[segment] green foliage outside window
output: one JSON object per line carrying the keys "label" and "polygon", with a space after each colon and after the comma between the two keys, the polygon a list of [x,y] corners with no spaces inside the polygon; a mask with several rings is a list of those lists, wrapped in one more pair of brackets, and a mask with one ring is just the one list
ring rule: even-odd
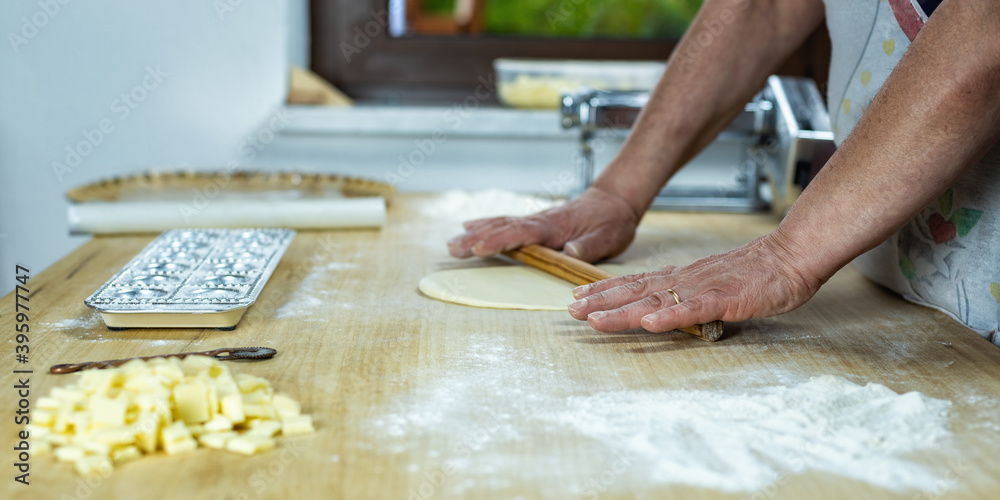
{"label": "green foliage outside window", "polygon": [[[682,35],[700,7],[702,0],[486,0],[485,30],[489,35],[542,36],[578,38],[670,38]],[[446,15],[453,10],[455,0],[425,0],[423,6],[425,11]]]}
{"label": "green foliage outside window", "polygon": [[454,10],[455,0],[424,0],[421,4],[422,9],[421,10],[428,13],[439,14],[451,14]]}

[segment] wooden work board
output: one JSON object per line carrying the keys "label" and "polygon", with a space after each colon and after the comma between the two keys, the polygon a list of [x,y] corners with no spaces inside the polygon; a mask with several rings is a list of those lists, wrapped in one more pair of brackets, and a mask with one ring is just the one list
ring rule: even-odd
{"label": "wooden work board", "polygon": [[[315,436],[278,439],[278,449],[252,458],[203,448],[183,457],[152,456],[118,467],[110,477],[85,481],[51,456],[31,458],[30,487],[14,482],[11,464],[15,408],[13,363],[14,295],[0,299],[0,325],[8,341],[0,384],[5,392],[0,427],[7,473],[0,491],[1,498],[229,499],[394,498],[590,498],[583,485],[613,465],[615,455],[541,417],[568,398],[610,392],[679,389],[723,390],[803,382],[816,375],[839,375],[859,384],[880,383],[898,392],[917,391],[954,402],[949,414],[952,436],[937,450],[912,457],[948,480],[943,490],[947,498],[1000,498],[1000,408],[1000,350],[941,313],[913,305],[867,281],[849,266],[839,273],[803,308],[777,317],[729,324],[722,340],[711,344],[682,333],[653,334],[641,331],[600,334],[563,313],[480,309],[433,301],[417,292],[417,281],[434,270],[495,264],[499,261],[459,261],[448,257],[445,241],[460,231],[460,221],[476,213],[475,196],[403,195],[392,201],[388,225],[380,231],[299,232],[260,297],[234,331],[153,329],[110,331],[82,301],[151,241],[152,236],[95,237],[47,270],[34,269],[30,284],[30,401],[75,376],[45,373],[52,364],[230,347],[263,346],[279,350],[271,361],[231,363],[231,369],[268,378],[278,390],[294,396],[316,420]],[[778,222],[770,215],[652,213],[645,218],[634,244],[618,261],[650,268],[685,262],[728,249],[771,231]],[[893,492],[828,472],[792,472],[763,491],[731,492],[654,481],[637,468],[621,472],[600,496],[604,498],[786,498],[790,499],[923,498],[919,492]]]}

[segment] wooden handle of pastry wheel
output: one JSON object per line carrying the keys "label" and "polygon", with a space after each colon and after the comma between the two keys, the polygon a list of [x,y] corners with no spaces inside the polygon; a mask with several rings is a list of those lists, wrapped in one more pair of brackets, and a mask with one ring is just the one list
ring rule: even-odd
{"label": "wooden handle of pastry wheel", "polygon": [[[579,286],[615,277],[614,275],[583,261],[569,256],[561,252],[539,245],[529,245],[503,253],[508,257],[563,279]],[[677,329],[707,341],[717,341],[723,334],[723,322],[719,320],[711,322]]]}

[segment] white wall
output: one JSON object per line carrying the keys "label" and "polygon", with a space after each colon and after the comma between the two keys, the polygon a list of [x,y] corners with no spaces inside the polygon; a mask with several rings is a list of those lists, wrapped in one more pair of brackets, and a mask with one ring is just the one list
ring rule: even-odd
{"label": "white wall", "polygon": [[[0,163],[0,295],[12,289],[14,262],[28,265],[36,274],[85,240],[67,236],[64,193],[71,188],[100,178],[158,167],[216,168],[238,157],[237,147],[284,101],[288,60],[305,61],[308,38],[303,33],[306,0],[275,1],[133,0],[36,0],[0,3]],[[294,42],[290,43],[289,12],[296,16]],[[79,165],[74,155],[67,159],[67,147],[80,151]],[[121,96],[129,93],[135,98],[129,106]],[[54,167],[56,161],[68,168]]]}
{"label": "white wall", "polygon": [[288,4],[288,43],[289,63],[307,69],[310,65],[309,59],[311,38],[309,31],[309,0],[286,0]]}

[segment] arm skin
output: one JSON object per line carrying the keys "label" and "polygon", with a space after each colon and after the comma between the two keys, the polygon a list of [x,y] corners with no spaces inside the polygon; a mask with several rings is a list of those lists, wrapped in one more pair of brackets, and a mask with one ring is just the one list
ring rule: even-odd
{"label": "arm skin", "polygon": [[621,152],[594,183],[596,187],[625,199],[640,218],[672,175],[716,138],[744,108],[746,104],[782,62],[820,24],[824,14],[821,0],[750,1],[746,0],[707,0],[676,49],[663,75],[638,119]]}
{"label": "arm skin", "polygon": [[[946,0],[930,18],[848,138],[801,196],[775,232],[731,252],[702,259],[687,266],[608,280],[574,290],[578,301],[570,305],[570,313],[604,332],[640,327],[657,332],[718,319],[733,321],[778,314],[793,309],[808,300],[824,281],[857,256],[881,243],[930,203],[1000,140],[1000,11],[992,0]],[[664,291],[670,286],[685,300],[679,305]]]}
{"label": "arm skin", "polygon": [[527,217],[507,217],[477,220],[465,223],[466,232],[449,241],[449,251],[454,257],[489,256],[524,245],[536,243],[563,250],[569,255],[591,262],[621,253],[630,244],[639,221],[656,195],[671,176],[713,140],[733,119],[779,65],[815,28],[824,16],[821,0],[707,0],[679,45],[622,150],[588,190],[565,206]]}

